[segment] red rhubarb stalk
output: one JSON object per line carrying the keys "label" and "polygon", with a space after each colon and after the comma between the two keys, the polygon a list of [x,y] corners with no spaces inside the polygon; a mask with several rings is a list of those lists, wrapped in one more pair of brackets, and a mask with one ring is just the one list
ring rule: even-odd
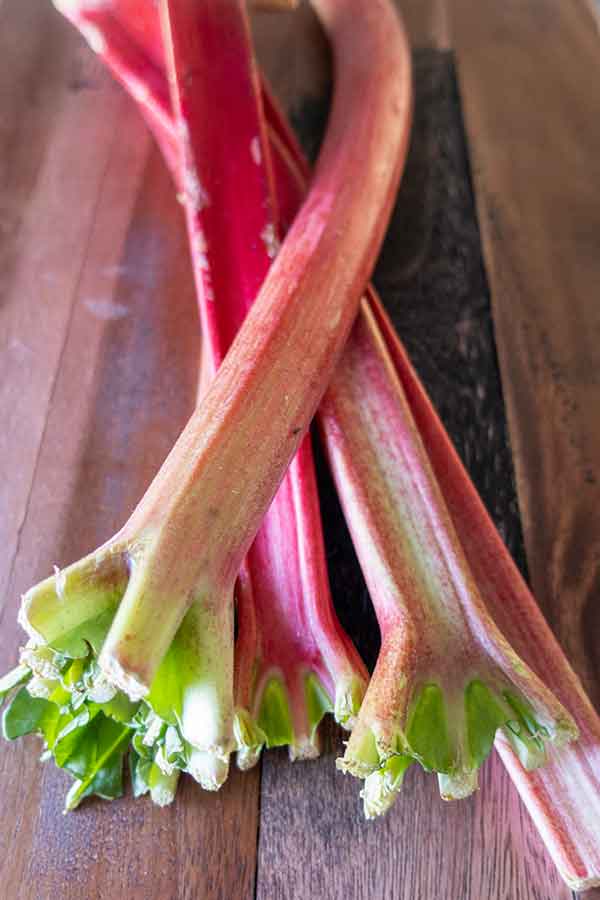
{"label": "red rhubarb stalk", "polygon": [[[235,727],[238,761],[244,768],[257,760],[259,747],[289,744],[292,757],[317,755],[316,729],[324,711],[333,711],[339,723],[350,725],[360,705],[367,681],[367,672],[335,616],[329,587],[310,437],[304,437],[239,573],[237,587],[238,637],[235,650]],[[212,4],[218,15],[203,14],[202,47],[187,43],[181,51],[197,74],[194,100],[208,110],[220,110],[201,144],[202,159],[198,161],[209,202],[191,216],[191,248],[200,306],[204,344],[204,377],[213,378],[255,298],[268,271],[278,246],[273,189],[267,157],[262,158],[266,141],[264,118],[254,100],[259,90],[247,22],[240,4],[230,3],[228,16],[222,15],[221,4]],[[229,78],[215,78],[209,70],[217,54],[229,60]],[[235,216],[223,215],[223,210],[235,210]]]}
{"label": "red rhubarb stalk", "polygon": [[[336,68],[336,84],[330,125],[311,190],[218,374],[148,491],[122,530],[98,551],[26,593],[20,619],[37,643],[54,641],[67,611],[79,617],[82,630],[90,616],[114,612],[98,661],[104,676],[134,699],[148,694],[163,659],[184,658],[192,645],[196,669],[186,675],[183,738],[200,752],[225,759],[232,746],[232,614],[234,581],[262,519],[308,426],[341,352],[382,239],[406,151],[410,77],[407,42],[391,4],[350,0],[318,0],[314,6],[331,38]],[[169,40],[168,67],[183,165],[182,179],[191,240],[202,227],[201,212],[213,202],[204,185],[204,141],[211,122],[198,91],[198,71],[183,63],[202,42],[203,3],[161,3],[164,33]],[[217,61],[211,78],[228,78],[227,61]],[[186,639],[173,640],[186,616]]]}

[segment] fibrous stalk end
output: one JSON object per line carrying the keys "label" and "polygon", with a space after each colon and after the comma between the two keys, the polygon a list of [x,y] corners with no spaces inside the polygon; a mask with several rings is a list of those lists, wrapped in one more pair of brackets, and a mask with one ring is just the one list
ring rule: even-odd
{"label": "fibrous stalk end", "polygon": [[336,722],[350,732],[355,724],[362,702],[365,693],[366,687],[365,681],[361,678],[353,675],[350,679],[342,681],[336,686],[336,692],[334,710],[334,715]]}
{"label": "fibrous stalk end", "polygon": [[266,736],[250,715],[246,709],[238,708],[234,715],[234,739],[237,752],[236,759],[238,767],[242,770],[247,770],[253,767],[258,762],[262,748],[266,742]]}
{"label": "fibrous stalk end", "polygon": [[501,729],[526,768],[533,768],[545,762],[547,743],[560,747],[577,736],[576,726],[566,715],[542,726],[543,713],[537,714],[529,702],[512,690],[493,690],[479,679],[472,679],[460,694],[462,702],[452,702],[436,683],[426,683],[416,692],[409,706],[404,723],[389,724],[389,716],[373,713],[373,705],[355,729],[348,743],[344,757],[336,762],[338,768],[366,781],[362,794],[368,819],[380,815],[389,808],[401,787],[405,770],[413,762],[419,762],[425,770],[437,773],[441,795],[444,800],[462,799],[474,792],[478,784],[478,769],[490,752],[497,731]]}
{"label": "fibrous stalk end", "polygon": [[124,692],[133,702],[137,702],[147,696],[149,692],[149,688],[143,683],[132,673],[126,671],[119,661],[112,657],[105,658],[101,655],[99,659],[99,664],[102,672],[109,684]]}
{"label": "fibrous stalk end", "polygon": [[216,791],[223,785],[227,778],[229,769],[229,753],[222,748],[216,747],[205,750],[192,749],[188,758],[188,771],[204,790]]}

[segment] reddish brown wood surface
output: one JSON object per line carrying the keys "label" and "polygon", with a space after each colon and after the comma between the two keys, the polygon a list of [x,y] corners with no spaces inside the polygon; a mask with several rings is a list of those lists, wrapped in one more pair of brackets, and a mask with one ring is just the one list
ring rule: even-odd
{"label": "reddish brown wood surface", "polygon": [[[22,636],[14,620],[20,593],[58,564],[65,564],[103,541],[124,521],[178,434],[194,402],[199,344],[195,301],[181,213],[164,166],[130,104],[76,34],[48,4],[33,0],[0,8],[0,83],[2,87],[2,292],[0,312],[0,412],[3,423],[0,457],[2,462],[0,570],[2,574],[0,633],[0,668],[13,664]],[[0,743],[0,896],[8,898],[91,897],[197,898],[251,896],[254,885],[259,773],[233,777],[217,796],[184,784],[178,804],[164,811],[126,799],[116,804],[90,803],[73,816],[61,816],[68,778],[51,768],[38,765],[39,745],[33,739],[13,746]]]}
{"label": "reddish brown wood surface", "polygon": [[[0,419],[0,671],[15,662],[21,636],[14,620],[19,594],[57,564],[64,565],[98,544],[123,522],[183,425],[194,399],[199,351],[195,306],[182,218],[162,163],[130,105],[80,39],[43,0],[7,0],[0,8]],[[530,822],[496,758],[485,767],[480,794],[461,804],[441,804],[432,778],[413,772],[401,801],[386,820],[366,826],[361,817],[357,783],[334,772],[332,730],[322,760],[291,766],[283,753],[269,753],[260,788],[258,771],[233,775],[218,795],[203,794],[191,781],[182,785],[175,806],[159,811],[146,800],[88,803],[70,817],[60,815],[68,778],[37,762],[39,746],[32,740],[0,745],[0,897],[12,900],[63,898],[252,898],[375,898],[563,900],[570,896],[557,877]],[[319,96],[327,80],[327,54],[312,17],[306,9],[298,14],[261,14],[255,19],[259,51],[285,104],[293,105],[300,96]],[[443,2],[406,0],[404,7],[411,36],[417,45],[447,47],[450,8]],[[570,268],[555,276],[579,284],[576,271],[585,263],[593,274],[593,254],[585,226],[578,232],[587,254],[579,260],[581,242],[568,243]],[[566,106],[549,114],[579,116],[566,56],[556,90],[567,94]],[[461,75],[472,83],[485,60],[460,51]],[[553,529],[547,477],[557,477],[553,467],[539,488],[544,498],[544,528]],[[553,571],[557,584],[571,571],[572,556],[557,555]],[[568,35],[589,50],[588,38],[571,17]],[[538,217],[525,221],[532,249],[539,246]],[[525,518],[529,551],[542,560],[531,536],[540,523]],[[569,330],[561,316],[547,327],[553,341]],[[531,278],[526,258],[516,251],[521,278]],[[483,145],[469,108],[470,137]],[[521,465],[519,484],[525,509],[526,471]],[[547,257],[534,255],[533,273],[541,272]],[[555,290],[549,281],[531,281],[535,289]],[[593,510],[588,505],[580,528],[589,527]],[[594,355],[592,331],[585,345],[588,360]],[[578,133],[586,131],[586,121],[575,119]],[[553,211],[540,202],[540,216]]]}

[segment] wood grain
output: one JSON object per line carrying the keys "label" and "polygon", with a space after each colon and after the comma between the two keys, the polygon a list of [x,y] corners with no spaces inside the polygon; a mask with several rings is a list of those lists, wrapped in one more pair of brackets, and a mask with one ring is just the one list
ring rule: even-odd
{"label": "wood grain", "polygon": [[[182,221],[164,168],[130,106],[74,32],[41,0],[0,4],[0,417],[0,670],[13,664],[21,637],[14,621],[19,593],[58,564],[67,563],[102,541],[121,524],[169,449],[194,402],[198,350],[194,298]],[[562,639],[570,635],[583,675],[597,678],[597,661],[580,625],[565,627],[556,614],[556,597],[586,596],[583,620],[592,631],[594,501],[598,430],[581,411],[598,397],[598,324],[588,300],[599,285],[593,184],[598,182],[598,107],[582,73],[596,71],[588,21],[578,8],[537,0],[497,7],[458,0],[403,1],[413,44],[448,47],[450,9],[459,58],[502,364],[532,574]],[[97,898],[260,898],[451,898],[455,900],[564,900],[568,897],[497,758],[485,765],[480,794],[461,804],[443,805],[431,777],[411,771],[403,798],[386,820],[368,825],[362,820],[357,783],[334,772],[341,736],[330,727],[322,760],[291,766],[284,753],[270,752],[264,760],[259,819],[259,773],[233,774],[219,795],[202,793],[189,781],[182,785],[175,807],[160,811],[146,801],[93,802],[65,819],[60,815],[67,777],[39,764],[34,740],[0,745],[0,896],[8,899]],[[379,286],[465,460],[514,555],[524,564],[488,302],[450,57],[437,53],[417,57],[420,119],[402,196],[378,271]],[[329,68],[326,47],[306,7],[296,16],[262,13],[254,18],[259,52],[281,98],[312,141],[326,109]],[[333,588],[346,625],[371,661],[377,652],[376,633],[364,586],[326,475],[321,475]],[[577,477],[564,480],[563,459],[572,460]],[[534,69],[541,66],[552,89],[546,92]],[[553,171],[543,156],[551,151],[562,166]],[[572,319],[555,298],[568,296]],[[513,77],[504,61],[508,52],[518,74]],[[545,342],[535,344],[541,318]],[[557,445],[547,441],[558,422]],[[557,138],[554,122],[568,123]],[[511,324],[519,343],[509,343]]]}
{"label": "wood grain", "polygon": [[533,587],[555,632],[595,702],[600,705],[600,415],[600,205],[595,187],[600,181],[600,40],[587,4],[579,2],[561,4],[547,0],[525,3],[512,0],[502,4],[451,0],[452,24],[486,260],[490,279],[498,350],[514,455],[527,555]]}
{"label": "wood grain", "polygon": [[[73,30],[47,4],[31,1],[0,7],[0,63],[2,67],[4,143],[2,186],[3,220],[12,226],[1,257],[0,356],[0,414],[3,422],[1,454],[3,468],[2,495],[0,670],[13,664],[22,637],[15,618],[19,594],[58,565],[64,565],[105,540],[122,523],[166,455],[191,410],[195,396],[199,342],[195,299],[182,216],[164,166],[131,106]],[[0,895],[11,900],[45,900],[50,897],[248,898],[254,886],[258,803],[258,773],[241,778],[236,772],[218,796],[203,792],[193,783],[183,785],[176,805],[164,811],[131,798],[113,804],[89,803],[65,819],[61,814],[69,778],[38,763],[39,744],[33,739],[0,746]]]}

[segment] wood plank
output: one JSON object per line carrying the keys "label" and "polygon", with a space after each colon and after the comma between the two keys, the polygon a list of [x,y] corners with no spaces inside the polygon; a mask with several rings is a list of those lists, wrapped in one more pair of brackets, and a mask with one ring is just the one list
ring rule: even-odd
{"label": "wood plank", "polygon": [[[0,436],[0,468],[11,475],[0,481],[0,551],[2,558],[0,581],[0,611],[27,507],[29,492],[54,381],[80,273],[82,255],[89,239],[94,213],[114,135],[104,127],[103,117],[113,118],[122,99],[98,64],[79,44],[73,45],[57,16],[48,4],[23,4],[0,7],[0,100],[2,112],[1,147],[2,227],[0,333],[0,408],[3,426]],[[78,89],[85,83],[89,90]]]}
{"label": "wood plank", "polygon": [[564,5],[547,0],[525,3],[509,0],[500,6],[488,0],[474,5],[467,0],[450,0],[451,17],[487,267],[490,278],[495,326],[532,584],[550,622],[593,699],[600,706],[600,553],[600,238],[600,205],[595,187],[600,181],[600,38],[588,6],[578,0]]}
{"label": "wood plank", "polygon": [[[0,567],[4,585],[0,623],[0,670],[10,667],[23,637],[14,620],[20,593],[58,564],[66,564],[98,544],[120,526],[167,453],[194,405],[199,344],[196,304],[182,216],[166,171],[128,100],[101,72],[79,36],[54,13],[42,22],[38,0],[2,7],[0,35],[20,33],[32,71],[25,66],[18,73],[39,98],[35,71],[41,60],[26,41],[33,22],[46,30],[42,70],[56,73],[43,87],[52,115],[24,107],[25,124],[16,128],[12,153],[4,172],[5,195],[16,210],[20,201],[27,212],[7,256],[2,258],[2,337],[8,348],[27,350],[27,361],[20,367],[3,362],[0,413],[11,427],[3,433],[4,471],[21,484],[3,495],[2,519],[10,540],[0,542]],[[245,898],[252,895],[255,873],[258,802],[258,773],[243,778],[236,772],[218,795],[203,792],[191,781],[182,785],[177,804],[161,811],[148,801],[89,802],[65,819],[61,814],[68,777],[38,763],[39,743],[27,739],[12,745],[0,742],[0,895],[28,900],[50,897]]]}
{"label": "wood plank", "polygon": [[[440,800],[435,778],[414,768],[407,777],[402,795],[385,819],[369,824],[362,819],[358,781],[335,772],[334,759],[341,751],[340,735],[321,760],[290,766],[284,754],[266,753],[263,763],[257,897],[261,900],[299,900],[313,894],[333,900],[365,896],[373,900],[446,897],[464,900],[566,900],[570,895],[543,849],[542,842],[498,759],[494,756],[484,766],[479,793],[467,800],[447,805]],[[491,323],[489,301],[461,125],[460,110],[450,54],[429,51],[415,55],[416,90],[415,125],[407,170],[375,278],[381,294],[434,401],[483,498],[517,560],[524,562]],[[322,470],[320,485],[332,586],[339,615],[371,666],[377,654],[377,628],[331,483]],[[308,108],[300,132],[312,144],[315,119]]]}

